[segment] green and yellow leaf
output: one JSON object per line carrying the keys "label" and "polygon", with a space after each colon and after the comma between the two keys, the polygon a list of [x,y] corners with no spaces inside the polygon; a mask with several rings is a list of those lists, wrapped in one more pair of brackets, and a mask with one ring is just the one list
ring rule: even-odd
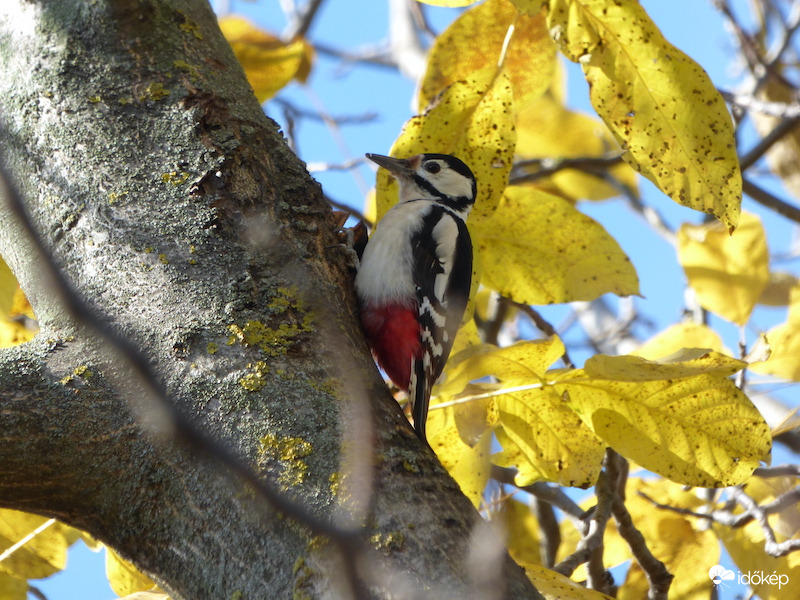
{"label": "green and yellow leaf", "polygon": [[683,225],[678,234],[678,258],[685,272],[690,285],[695,291],[700,305],[723,318],[739,325],[745,324],[769,281],[769,258],[765,232],[759,218],[749,213],[742,213],[739,228],[731,235],[720,223],[709,223],[701,225]]}
{"label": "green and yellow leaf", "polygon": [[549,304],[580,300],[592,300],[607,292],[626,295],[639,293],[638,278],[634,268],[617,243],[600,224],[580,212],[569,201],[534,188],[510,186],[506,191],[494,215],[488,219],[473,218],[470,223],[475,245],[480,249],[483,265],[483,284],[514,300],[526,304]]}
{"label": "green and yellow leaf", "polygon": [[259,102],[263,102],[270,98],[294,79],[304,82],[308,76],[313,58],[313,49],[308,43],[301,39],[285,42],[270,33],[259,28],[243,17],[232,15],[220,19],[219,26],[241,64]]}
{"label": "green and yellow leaf", "polygon": [[[512,164],[516,140],[514,128],[513,97],[510,81],[503,71],[499,73],[493,65],[451,85],[424,114],[413,117],[407,122],[391,150],[391,156],[408,157],[425,152],[437,152],[455,155],[468,164],[477,179],[478,195],[471,219],[485,217],[493,213],[505,189]],[[377,178],[376,201],[378,219],[382,217],[397,201],[397,185],[385,169],[379,169]]]}
{"label": "green and yellow leaf", "polygon": [[513,25],[514,29],[503,58],[503,69],[510,79],[516,106],[521,106],[542,94],[550,84],[555,66],[556,49],[545,26],[544,18],[541,14],[531,17],[520,14],[508,0],[488,0],[465,12],[437,37],[429,55],[426,72],[421,84],[419,96],[419,110],[424,111],[434,98],[448,86],[484,68],[498,68],[509,28]]}
{"label": "green and yellow leaf", "polygon": [[666,40],[636,0],[552,0],[547,18],[549,28],[567,58],[581,63],[590,88],[590,99],[595,109],[625,149],[624,159],[679,204],[714,215],[731,229],[737,226],[741,201],[741,178],[731,119],[724,102],[706,73],[697,63]]}

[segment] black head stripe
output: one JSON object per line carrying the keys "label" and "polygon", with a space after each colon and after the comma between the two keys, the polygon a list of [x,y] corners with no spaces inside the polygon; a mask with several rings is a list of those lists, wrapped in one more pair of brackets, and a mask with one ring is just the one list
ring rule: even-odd
{"label": "black head stripe", "polygon": [[469,167],[461,160],[451,155],[432,153],[423,154],[423,160],[433,159],[440,160],[447,164],[450,169],[470,179],[475,180],[474,175]]}

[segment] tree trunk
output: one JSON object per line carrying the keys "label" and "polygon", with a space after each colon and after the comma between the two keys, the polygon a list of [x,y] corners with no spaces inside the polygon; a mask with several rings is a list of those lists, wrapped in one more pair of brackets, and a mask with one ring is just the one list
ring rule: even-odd
{"label": "tree trunk", "polygon": [[[36,241],[25,234],[19,216],[5,206],[0,215],[0,251],[18,277],[39,318],[42,331],[33,342],[0,353],[0,505],[52,516],[95,535],[158,581],[174,599],[345,598],[352,592],[364,597],[540,597],[501,549],[492,562],[475,550],[481,519],[429,450],[421,446],[381,382],[355,321],[350,277],[336,243],[330,212],[315,183],[254,99],[206,1],[199,0],[3,0],[0,17],[0,157],[44,247],[92,318],[87,321],[65,307],[46,271]],[[194,429],[227,448],[281,496],[269,502],[212,448],[200,448],[197,438],[178,435],[159,400],[159,389]],[[131,341],[156,377],[150,382],[132,374],[131,353],[104,333]],[[475,557],[498,566],[491,578],[475,567]],[[351,540],[345,533],[355,527],[362,534]]]}

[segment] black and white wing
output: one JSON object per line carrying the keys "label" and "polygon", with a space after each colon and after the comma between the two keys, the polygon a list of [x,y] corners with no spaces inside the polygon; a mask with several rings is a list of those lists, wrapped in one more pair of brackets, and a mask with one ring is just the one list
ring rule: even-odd
{"label": "black and white wing", "polygon": [[412,239],[415,282],[418,303],[422,357],[413,361],[409,390],[415,429],[419,437],[425,441],[425,424],[432,387],[441,374],[450,352],[469,298],[472,273],[472,245],[464,219],[440,206],[433,206],[430,212],[423,219],[423,228]]}

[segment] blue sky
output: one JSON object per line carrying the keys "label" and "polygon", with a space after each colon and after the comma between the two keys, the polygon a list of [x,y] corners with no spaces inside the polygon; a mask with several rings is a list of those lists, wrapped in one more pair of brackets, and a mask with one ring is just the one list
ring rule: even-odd
{"label": "blue sky", "polygon": [[[378,67],[348,66],[319,55],[307,89],[293,83],[282,96],[290,102],[314,112],[321,102],[327,113],[336,116],[378,114],[370,124],[342,127],[338,142],[324,125],[305,120],[298,124],[298,146],[301,157],[308,163],[341,163],[369,152],[386,153],[408,117],[412,116],[413,83],[400,78],[392,71]],[[604,225],[632,259],[641,279],[642,300],[636,303],[654,321],[654,329],[639,328],[637,332],[645,338],[678,319],[683,303],[683,276],[671,247],[651,234],[642,234],[642,222],[614,200],[604,203],[581,203],[581,209]],[[668,39],[702,65],[718,87],[730,89],[737,81],[731,61],[731,40],[711,3],[703,0],[644,0],[643,5]],[[388,18],[386,2],[379,0],[351,0],[344,2],[326,0],[312,30],[313,40],[350,51],[381,44],[387,31]],[[50,600],[109,600],[115,597],[105,580],[103,554],[92,553],[80,542],[70,552],[68,570],[47,580],[34,582]],[[366,165],[358,168],[358,175],[344,171],[314,174],[331,197],[361,208],[366,187],[374,185],[374,171]],[[278,1],[268,0],[255,3],[231,0],[230,11],[246,14],[266,29],[279,33],[285,25]],[[683,221],[699,222],[701,215],[678,206],[642,180],[644,198],[661,211],[674,226]],[[770,234],[771,251],[788,249],[793,230],[746,199],[745,208],[763,215]],[[569,102],[573,107],[590,112],[586,85],[578,68],[569,65]],[[760,309],[754,320],[761,329],[783,320],[783,310]],[[567,308],[549,306],[541,311],[556,326],[565,319]],[[434,9],[434,24],[440,29],[458,13],[451,9]],[[728,345],[733,348],[739,331],[712,318],[711,326],[723,328]],[[277,103],[266,105],[267,114],[281,122],[283,110]],[[797,262],[779,266],[798,272]],[[744,11],[744,2],[733,3]]]}

